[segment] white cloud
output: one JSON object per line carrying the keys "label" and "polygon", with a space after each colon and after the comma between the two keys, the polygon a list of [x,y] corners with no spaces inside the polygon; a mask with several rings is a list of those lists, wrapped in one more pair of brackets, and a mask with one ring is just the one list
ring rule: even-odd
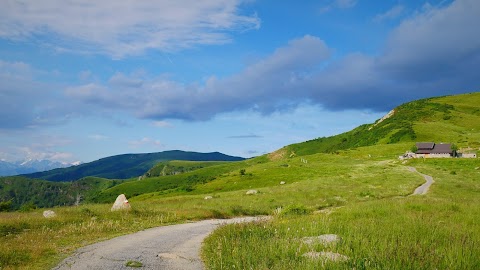
{"label": "white cloud", "polygon": [[396,5],[389,10],[384,13],[376,15],[373,20],[373,21],[377,22],[381,22],[385,20],[390,20],[398,18],[403,12],[405,8],[401,5]]}
{"label": "white cloud", "polygon": [[[321,39],[308,35],[291,41],[283,47],[277,49],[268,56],[246,67],[243,71],[225,78],[211,77],[203,83],[182,84],[165,75],[150,77],[146,74],[127,75],[122,73],[114,73],[106,83],[95,81],[65,88],[64,97],[47,98],[52,90],[48,87],[37,87],[32,69],[27,64],[0,62],[0,96],[0,123],[3,128],[25,127],[31,125],[44,125],[59,119],[64,119],[67,111],[73,115],[94,113],[107,114],[117,111],[126,112],[138,118],[158,121],[154,125],[162,127],[168,126],[165,119],[178,119],[200,121],[211,119],[221,113],[251,110],[265,114],[287,110],[304,103],[316,104],[332,110],[351,109],[368,109],[384,111],[402,102],[418,98],[463,92],[476,91],[480,88],[478,73],[480,66],[480,36],[476,34],[474,25],[480,25],[480,2],[472,0],[461,0],[444,7],[432,7],[402,22],[391,34],[382,53],[375,57],[355,52],[340,59],[330,59],[331,49]],[[48,89],[42,92],[37,89]],[[22,104],[15,106],[9,104]]]}
{"label": "white cloud", "polygon": [[46,0],[44,1],[8,1],[3,3],[0,12],[0,37],[12,39],[33,39],[37,37],[49,36],[52,43],[47,44],[61,50],[94,53],[105,53],[117,58],[121,58],[127,55],[138,54],[148,49],[156,49],[164,51],[171,51],[185,48],[201,44],[221,44],[230,41],[229,31],[241,31],[259,28],[260,20],[254,15],[242,15],[240,11],[241,0],[214,0],[144,1],[114,0],[92,1],[56,0]]}
{"label": "white cloud", "polygon": [[[438,8],[432,7],[414,17],[404,21],[392,33],[387,41],[385,53],[381,57],[379,65],[396,76],[424,81],[442,77],[449,77],[456,73],[464,77],[469,73],[474,72],[471,68],[477,66],[480,55],[480,36],[475,26],[480,24],[480,2],[476,0],[458,0],[446,7]],[[465,71],[467,74],[460,74]]]}
{"label": "white cloud", "polygon": [[186,85],[170,80],[163,76],[147,80],[135,77],[131,77],[121,74],[115,74],[109,81],[108,85],[90,84],[67,88],[66,93],[69,97],[91,104],[96,104],[103,108],[126,110],[131,111],[139,118],[162,119],[173,118],[195,120],[205,120],[223,112],[256,108],[260,111],[271,112],[291,101],[305,100],[305,96],[296,91],[307,80],[310,73],[329,57],[330,51],[323,41],[313,36],[306,36],[301,38],[290,41],[288,45],[278,49],[271,55],[246,68],[243,72],[221,80],[211,77],[203,86],[196,84]]}

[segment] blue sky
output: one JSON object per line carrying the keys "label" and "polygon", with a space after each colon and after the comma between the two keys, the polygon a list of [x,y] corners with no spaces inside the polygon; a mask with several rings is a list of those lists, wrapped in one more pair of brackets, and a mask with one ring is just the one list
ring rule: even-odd
{"label": "blue sky", "polygon": [[270,152],[289,144],[340,133],[365,123],[371,123],[399,104],[419,98],[479,91],[480,81],[480,36],[476,27],[480,22],[480,0],[433,1],[384,0],[256,1],[191,0],[161,1],[69,1],[61,0],[27,1],[3,0],[0,12],[0,159],[10,161],[31,158],[71,162],[79,160],[85,162],[116,154],[154,152],[176,149],[203,152],[219,151],[227,154],[248,157]]}

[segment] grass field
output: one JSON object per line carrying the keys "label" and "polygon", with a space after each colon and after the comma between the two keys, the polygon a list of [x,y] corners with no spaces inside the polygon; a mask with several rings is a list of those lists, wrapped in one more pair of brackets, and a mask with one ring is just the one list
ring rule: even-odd
{"label": "grass field", "polygon": [[[480,164],[479,160],[444,159],[446,160],[416,160],[409,163],[423,173],[432,175],[436,181],[426,196],[394,197],[355,203],[347,203],[342,207],[321,213],[295,212],[290,215],[280,215],[270,221],[254,224],[228,225],[217,231],[207,239],[203,251],[204,258],[209,269],[480,269],[480,207]],[[337,234],[343,239],[340,243],[329,246],[318,244],[312,246],[302,243],[301,238],[323,235],[321,234]],[[335,252],[346,256],[350,259],[343,262],[334,262],[307,258],[301,255],[311,252]]]}
{"label": "grass field", "polygon": [[[372,125],[364,125],[352,131],[328,138],[322,138],[285,147],[271,154],[243,161],[226,163],[207,163],[171,162],[152,169],[150,177],[115,184],[99,181],[98,185],[108,184],[108,188],[92,191],[88,197],[99,204],[85,204],[74,207],[56,207],[57,218],[45,219],[41,209],[25,212],[0,213],[0,269],[49,269],[78,248],[94,242],[156,226],[210,218],[224,218],[246,215],[272,215],[274,219],[260,223],[223,226],[206,240],[202,253],[208,269],[480,269],[480,159],[441,159],[400,161],[396,158],[412,147],[415,141],[453,142],[461,148],[468,147],[478,149],[480,142],[478,124],[480,93],[464,95],[423,100],[402,105],[395,115],[371,129]],[[302,242],[302,238],[318,236],[323,234],[338,234],[343,240],[334,245],[326,246],[319,244],[309,245]],[[408,196],[425,181],[421,175],[410,171],[406,166],[412,166],[422,173],[433,176],[435,181],[428,194],[420,196]],[[348,257],[345,261],[335,263],[301,256],[308,252],[335,252]],[[133,210],[126,212],[110,212],[111,204],[119,193],[126,193]],[[256,195],[246,195],[247,190],[257,190]]]}
{"label": "grass field", "polygon": [[[109,212],[110,204],[93,204],[74,207],[60,207],[52,209],[59,215],[51,220],[43,218],[41,209],[25,213],[0,213],[0,229],[3,246],[0,250],[0,264],[3,269],[45,269],[54,265],[77,248],[93,242],[155,226],[209,218],[223,218],[244,215],[264,215],[273,213],[277,208],[306,210],[310,212],[327,208],[368,202],[384,198],[407,195],[423,182],[422,177],[391,161],[384,161],[381,156],[376,155],[374,149],[367,148],[362,150],[348,151],[338,154],[319,154],[269,162],[247,161],[254,163],[241,173],[244,163],[239,163],[229,172],[223,172],[213,181],[196,186],[193,191],[178,190],[167,194],[157,192],[144,194],[130,199],[133,210],[129,212]],[[250,196],[245,194],[248,189],[257,189],[259,194]],[[205,196],[212,196],[211,200],[204,200]],[[287,182],[280,186],[281,181]]]}

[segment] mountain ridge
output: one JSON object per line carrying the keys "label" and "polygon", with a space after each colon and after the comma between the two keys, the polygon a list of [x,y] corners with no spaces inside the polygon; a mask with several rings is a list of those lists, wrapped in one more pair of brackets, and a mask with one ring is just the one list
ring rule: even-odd
{"label": "mountain ridge", "polygon": [[79,165],[79,162],[69,163],[59,162],[46,159],[27,159],[13,162],[9,162],[4,160],[0,160],[0,176],[10,176],[24,174],[33,173],[50,170],[58,168],[63,168],[71,166]]}
{"label": "mountain ridge", "polygon": [[49,171],[26,174],[22,174],[21,176],[52,181],[74,181],[88,176],[99,177],[110,179],[126,179],[143,175],[145,173],[157,163],[161,161],[176,160],[205,161],[239,161],[245,159],[241,157],[230,156],[219,152],[202,153],[177,150],[170,150],[161,152],[136,154],[124,154],[106,157],[90,162],[71,167],[54,169]]}

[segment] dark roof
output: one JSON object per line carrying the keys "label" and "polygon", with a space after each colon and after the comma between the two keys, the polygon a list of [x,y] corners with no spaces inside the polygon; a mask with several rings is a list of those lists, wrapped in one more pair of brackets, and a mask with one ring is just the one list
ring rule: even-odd
{"label": "dark roof", "polygon": [[417,142],[417,146],[419,149],[416,153],[419,154],[446,154],[444,153],[452,154],[453,152],[451,148],[451,144],[435,144],[433,145],[433,149],[420,149],[420,148]]}
{"label": "dark roof", "polygon": [[422,149],[422,150],[425,149],[430,149],[430,150],[434,148],[435,144],[434,142],[424,142],[420,143],[416,143],[416,145],[419,150]]}

